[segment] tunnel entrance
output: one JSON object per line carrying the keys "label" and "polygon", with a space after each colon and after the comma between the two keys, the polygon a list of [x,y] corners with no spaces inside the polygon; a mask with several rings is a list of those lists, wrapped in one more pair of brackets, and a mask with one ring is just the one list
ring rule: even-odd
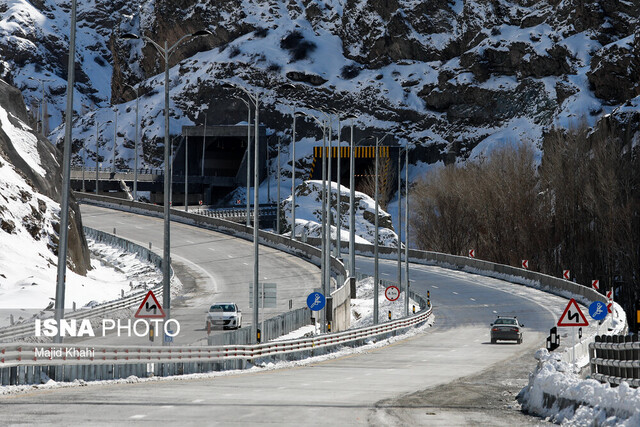
{"label": "tunnel entrance", "polygon": [[[255,131],[253,125],[248,129],[247,125],[235,126],[209,126],[185,126],[182,130],[182,136],[174,153],[173,162],[173,203],[177,205],[184,204],[185,196],[185,175],[188,183],[189,204],[198,204],[201,199],[206,205],[215,205],[233,190],[238,187],[243,187],[247,185],[247,167],[249,167],[251,185],[253,185],[254,169],[254,151]],[[266,130],[265,126],[260,126],[258,131],[259,145],[259,158],[258,178],[260,182],[266,175],[266,163],[267,147]],[[247,134],[250,130],[250,163],[247,157]]]}

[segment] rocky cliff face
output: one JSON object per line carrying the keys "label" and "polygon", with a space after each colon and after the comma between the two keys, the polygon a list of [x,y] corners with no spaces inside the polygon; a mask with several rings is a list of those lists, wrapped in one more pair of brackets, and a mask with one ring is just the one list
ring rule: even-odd
{"label": "rocky cliff face", "polygon": [[[209,123],[230,123],[245,120],[245,106],[231,97],[242,93],[221,90],[223,80],[238,81],[262,96],[261,121],[276,132],[291,126],[286,104],[306,105],[311,113],[332,108],[359,114],[357,138],[377,130],[392,130],[398,142],[412,145],[411,162],[427,162],[484,155],[492,146],[523,139],[537,145],[545,131],[554,126],[568,127],[584,119],[591,125],[638,95],[640,45],[635,34],[640,14],[640,3],[631,1],[485,0],[295,0],[182,0],[175,2],[145,2],[138,5],[121,2],[100,2],[80,10],[80,102],[98,110],[79,119],[74,133],[79,141],[89,137],[94,119],[107,121],[106,102],[124,102],[119,111],[131,112],[135,92],[124,84],[139,85],[145,110],[142,124],[146,163],[159,165],[156,141],[162,141],[162,60],[151,43],[123,41],[120,36],[129,32],[146,35],[159,43],[171,45],[187,34],[206,27],[214,35],[185,42],[171,55],[172,134],[178,134],[182,124],[202,123],[207,113]],[[38,86],[26,79],[30,73],[43,71],[59,77],[51,84],[58,123],[62,122],[65,37],[63,20],[66,5],[52,0],[41,0],[29,16],[40,14],[53,25],[38,27],[38,21],[5,5],[0,31],[7,40],[3,75],[12,76],[31,101],[39,99]],[[119,118],[125,148],[132,146],[134,114]],[[300,136],[319,138],[312,122],[299,121]],[[35,54],[27,47],[44,37],[45,42]],[[284,82],[298,85],[294,91],[282,89]],[[61,130],[51,136],[62,138]]]}
{"label": "rocky cliff face", "polygon": [[[0,185],[0,240],[6,240],[4,236],[9,235],[42,243],[40,250],[42,266],[57,264],[57,256],[60,226],[59,220],[60,208],[59,204],[61,183],[61,155],[55,147],[40,135],[36,134],[27,124],[29,118],[20,92],[0,79],[0,159],[3,181]],[[68,266],[76,273],[84,275],[90,266],[89,253],[82,229],[80,213],[77,204],[71,200],[68,257]],[[23,247],[12,247],[11,251],[20,251]],[[19,202],[19,207],[12,208],[13,202]]]}

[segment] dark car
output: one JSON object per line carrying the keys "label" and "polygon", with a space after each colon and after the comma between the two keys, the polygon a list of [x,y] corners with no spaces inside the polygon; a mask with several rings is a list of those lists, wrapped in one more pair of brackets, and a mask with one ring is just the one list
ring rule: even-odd
{"label": "dark car", "polygon": [[491,325],[491,343],[494,344],[499,340],[510,340],[515,341],[520,345],[522,342],[522,329],[524,325],[519,323],[516,317],[509,317],[499,316]]}

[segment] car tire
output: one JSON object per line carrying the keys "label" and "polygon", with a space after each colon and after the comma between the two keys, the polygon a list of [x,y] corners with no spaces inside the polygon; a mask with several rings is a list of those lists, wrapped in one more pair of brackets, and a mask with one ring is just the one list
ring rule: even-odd
{"label": "car tire", "polygon": [[523,342],[522,338],[519,338],[517,341],[518,344],[522,344],[522,340]]}
{"label": "car tire", "polygon": [[493,338],[491,338],[491,344],[495,344],[497,343],[497,339]]}

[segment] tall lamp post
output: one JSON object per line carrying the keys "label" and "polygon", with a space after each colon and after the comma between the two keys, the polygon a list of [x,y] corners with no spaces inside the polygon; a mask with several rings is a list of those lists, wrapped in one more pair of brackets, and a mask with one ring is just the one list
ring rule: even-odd
{"label": "tall lamp post", "polygon": [[247,144],[246,159],[247,157],[246,166],[247,169],[246,174],[246,181],[247,179],[246,188],[246,226],[250,228],[250,182],[251,184],[250,172],[251,150],[250,152],[251,138],[251,106],[250,102],[240,97],[234,97],[243,102],[247,107],[248,112],[247,123]]}
{"label": "tall lamp post", "polygon": [[133,195],[134,201],[137,201],[137,194],[138,172],[138,163],[139,153],[138,155],[139,137],[138,133],[139,127],[139,90],[138,88],[125,83],[125,86],[130,88],[134,90],[136,95],[136,118],[135,131],[134,154],[134,178]]}
{"label": "tall lamp post", "polygon": [[405,279],[406,283],[405,288],[405,317],[409,315],[409,290],[410,286],[409,275],[409,249],[408,245],[409,241],[408,233],[409,215],[409,175],[408,171],[409,163],[409,158],[408,147],[405,147],[405,225]]}
{"label": "tall lamp post", "polygon": [[379,248],[378,236],[379,232],[378,230],[379,224],[379,152],[379,144],[391,133],[387,133],[381,138],[376,137],[375,156],[375,218],[374,249],[374,308],[373,317],[374,325],[379,323],[378,314],[379,306],[378,308],[379,276],[379,262],[378,258]]}
{"label": "tall lamp post", "polygon": [[[338,255],[341,259],[342,254],[341,245],[341,209],[340,205],[341,187],[341,169],[340,165],[342,159],[340,137],[341,136],[340,121],[351,120],[351,136],[350,147],[353,152],[353,120],[358,117],[352,114],[350,114],[339,117],[338,144],[338,167],[337,171],[338,177],[338,196],[337,213],[338,235],[337,239]],[[353,217],[353,222],[356,220],[353,212],[353,205],[355,204],[354,187],[353,183],[351,181],[351,174],[350,176],[350,204],[351,208],[350,219],[350,227],[354,227],[351,223]],[[350,170],[353,174],[353,166],[351,166]],[[351,153],[350,159],[353,159],[353,153]],[[349,266],[349,270],[351,271],[353,267]],[[350,228],[350,238],[352,237]],[[350,242],[350,251],[352,246]]]}
{"label": "tall lamp post", "polygon": [[[303,116],[311,118],[317,122],[321,126],[323,134],[322,161],[322,198],[321,251],[321,285],[323,290],[323,294],[327,295],[329,290],[327,276],[327,272],[330,268],[325,255],[327,251],[327,245],[325,229],[326,229],[326,190],[325,186],[326,174],[326,140],[327,122],[323,121],[312,115],[307,113],[301,112]],[[322,328],[322,332],[326,332],[326,313],[323,311]]]}
{"label": "tall lamp post", "polygon": [[[38,120],[40,123],[40,132],[44,134],[44,117],[45,109],[44,111],[45,97],[45,82],[51,82],[54,80],[46,79],[40,79],[32,77],[28,77],[29,80],[33,80],[39,82],[42,86],[42,96],[40,105],[38,108],[38,112],[39,120],[36,118],[37,123],[36,124],[36,133],[38,130]],[[40,109],[42,109],[42,114],[40,114]]]}
{"label": "tall lamp post", "polygon": [[164,119],[165,124],[164,167],[164,192],[163,196],[164,210],[164,238],[163,261],[162,265],[163,269],[163,306],[166,314],[166,318],[170,319],[170,303],[171,299],[170,292],[170,208],[169,203],[170,181],[170,144],[169,107],[170,103],[169,94],[169,60],[171,55],[182,42],[193,37],[213,34],[207,30],[200,30],[190,34],[186,35],[182,37],[169,48],[168,41],[164,41],[164,48],[148,37],[129,33],[121,35],[121,38],[126,40],[141,39],[148,41],[153,45],[164,60],[165,71],[164,94]]}
{"label": "tall lamp post", "polygon": [[95,136],[96,141],[95,162],[96,173],[96,177],[95,194],[98,195],[99,191],[99,127],[112,123],[112,120],[108,120],[100,125],[94,115],[94,119],[96,128],[96,138]]}
{"label": "tall lamp post", "polygon": [[229,83],[223,83],[223,88],[233,88],[242,90],[253,104],[255,108],[254,149],[254,224],[253,229],[254,251],[254,269],[253,292],[253,320],[252,325],[255,335],[256,343],[258,340],[258,305],[259,301],[258,294],[259,270],[259,237],[258,233],[259,227],[259,136],[259,110],[260,100],[258,94],[253,94],[241,85]]}
{"label": "tall lamp post", "polygon": [[356,277],[355,266],[355,155],[354,132],[354,119],[357,117],[353,115],[348,117],[351,119],[350,144],[350,219],[350,231],[349,254],[349,269],[351,277]]}
{"label": "tall lamp post", "polygon": [[[76,0],[72,0],[71,4],[70,35],[69,44],[66,110],[65,119],[65,133],[63,154],[62,187],[60,219],[60,231],[58,253],[56,292],[54,311],[54,317],[59,326],[64,316],[64,307],[66,279],[66,271],[68,235],[69,209],[70,177],[70,172],[72,148],[72,127],[73,105],[73,97],[75,74],[75,49],[76,27],[76,15],[77,7]],[[54,343],[62,343],[62,334],[59,332],[54,338]]]}
{"label": "tall lamp post", "polygon": [[116,171],[116,159],[117,137],[117,128],[118,110],[118,106],[116,105],[112,105],[112,107],[114,107],[115,116],[114,117],[114,133],[113,150],[112,171],[114,174]]}

